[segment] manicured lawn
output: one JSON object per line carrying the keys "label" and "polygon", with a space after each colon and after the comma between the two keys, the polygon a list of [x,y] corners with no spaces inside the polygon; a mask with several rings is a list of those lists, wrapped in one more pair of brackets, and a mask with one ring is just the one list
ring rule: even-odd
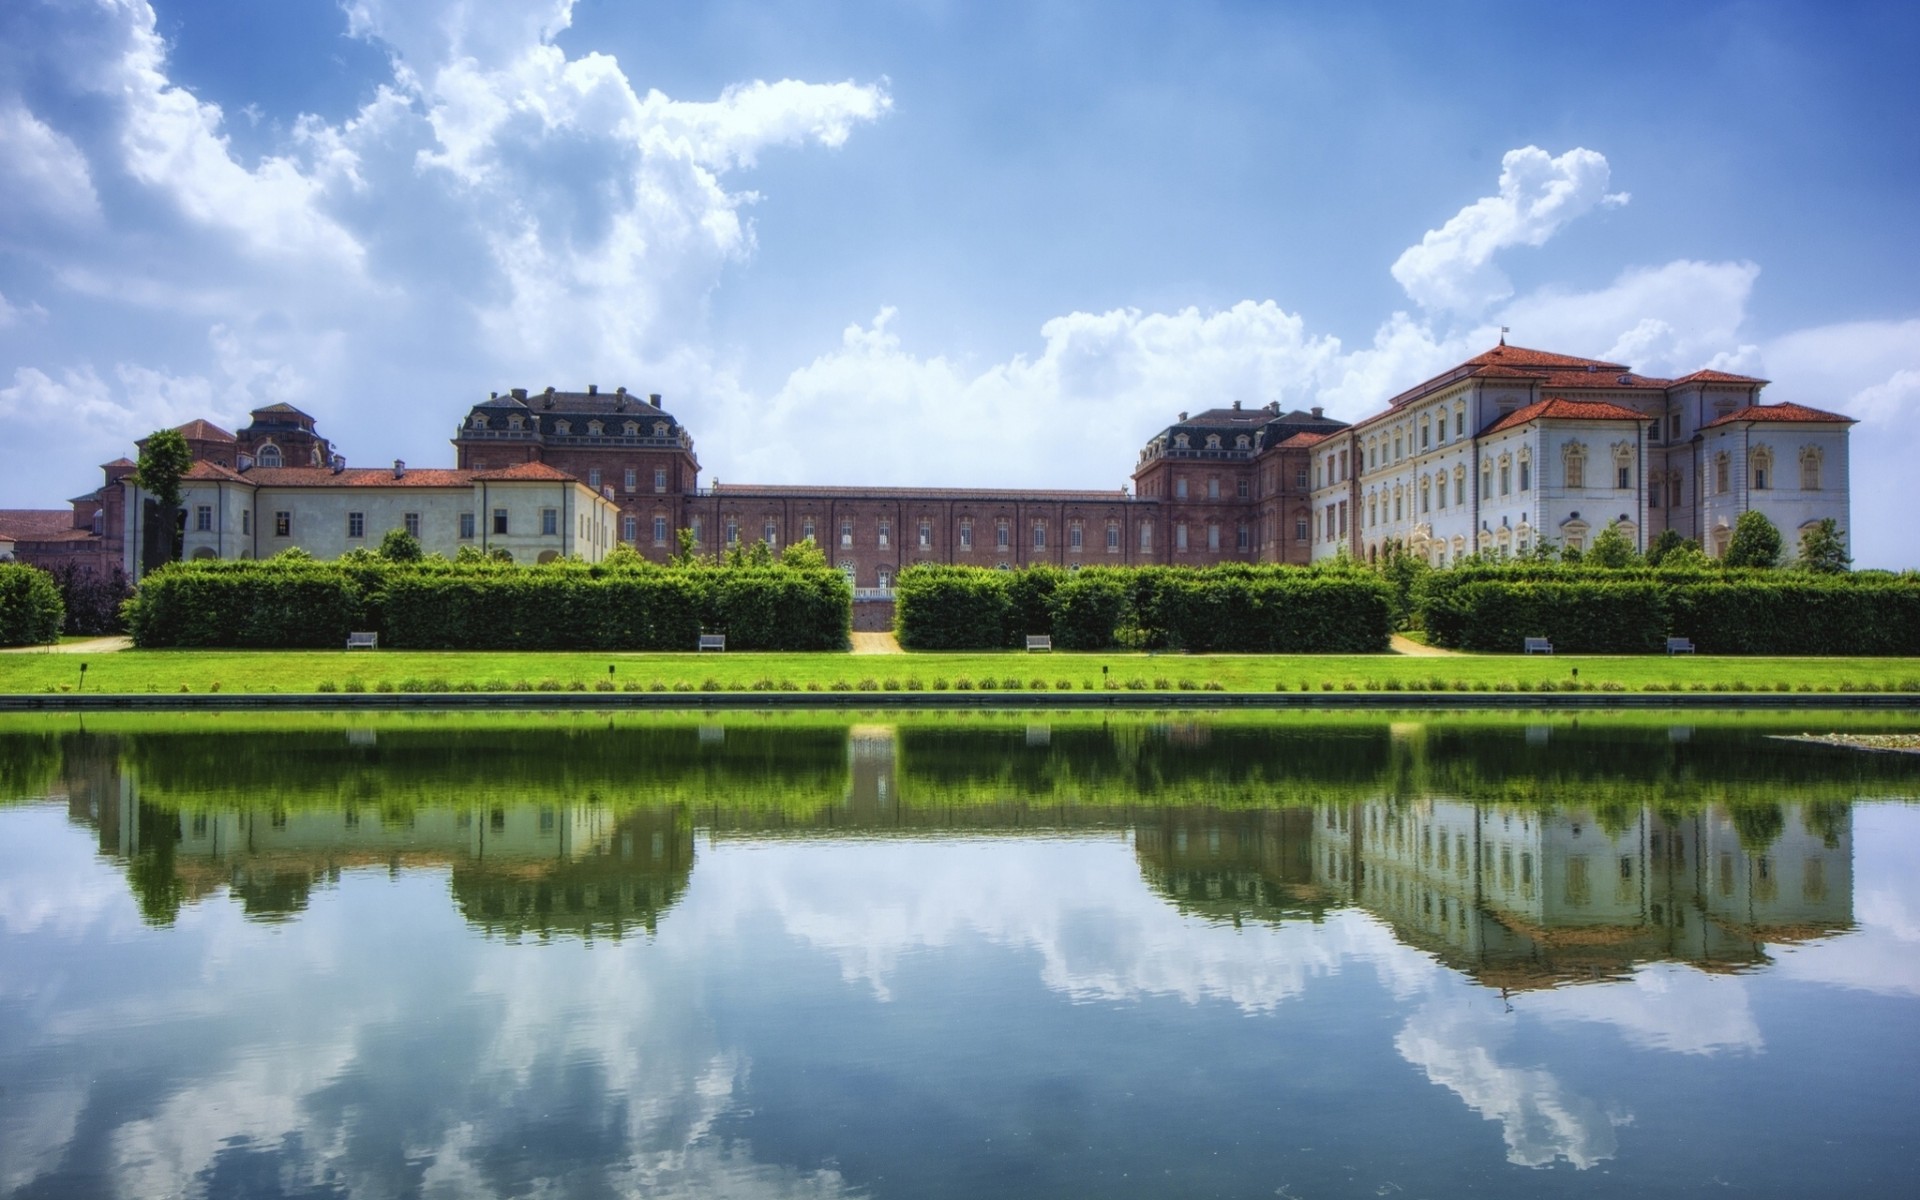
{"label": "manicured lawn", "polygon": [[0,656],[0,693],[73,690],[85,662],[87,692],[249,692],[513,690],[909,690],[976,688],[990,678],[994,689],[1133,687],[1147,691],[1216,687],[1227,691],[1313,690],[1501,690],[1578,684],[1610,690],[1920,691],[1920,659],[1555,656],[1312,656],[968,653],[853,656],[833,653],[654,654],[364,651],[128,651],[96,655],[19,654]]}

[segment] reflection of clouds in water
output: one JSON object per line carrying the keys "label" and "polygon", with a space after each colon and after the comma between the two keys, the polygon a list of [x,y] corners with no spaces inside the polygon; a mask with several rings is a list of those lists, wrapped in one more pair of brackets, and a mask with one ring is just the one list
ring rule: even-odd
{"label": "reflection of clouds in water", "polygon": [[1771,952],[1776,960],[1775,973],[1783,977],[1886,995],[1920,996],[1920,841],[1914,838],[1911,806],[1860,804],[1853,809],[1853,865],[1855,932],[1800,946],[1775,946]]}
{"label": "reflection of clouds in water", "polygon": [[1541,1167],[1563,1158],[1584,1170],[1617,1153],[1614,1123],[1593,1100],[1570,1092],[1546,1069],[1502,1065],[1495,1057],[1496,1042],[1503,1041],[1507,1028],[1463,998],[1435,997],[1416,1010],[1396,1038],[1396,1048],[1408,1062],[1423,1069],[1430,1081],[1456,1093],[1471,1109],[1502,1124],[1509,1163]]}
{"label": "reflection of clouds in water", "polygon": [[[166,970],[104,969],[1,1042],[10,1081],[0,1103],[0,1188],[86,1189],[76,1174],[105,1171],[110,1190],[137,1196],[308,1184],[363,1194],[509,1195],[580,1194],[823,1196],[843,1191],[837,1172],[757,1164],[749,1146],[722,1143],[712,1131],[746,1085],[746,1056],[720,1046],[683,972],[700,947],[511,944],[474,938],[447,904],[445,875],[351,872],[289,928],[248,923],[235,905],[210,899],[168,932],[140,930],[110,953],[124,963],[168,963]],[[73,953],[72,940],[44,921],[27,934],[9,929],[9,950],[37,960]],[[80,870],[117,876],[97,861]]]}
{"label": "reflection of clouds in water", "polygon": [[1395,989],[1431,970],[1430,959],[1397,943],[1387,927],[1357,911],[1334,912],[1321,924],[1218,926],[1182,914],[1144,886],[1130,844],[1112,840],[842,843],[827,853],[808,843],[725,844],[704,859],[696,880],[703,904],[680,915],[703,923],[700,936],[719,936],[762,908],[774,912],[792,937],[834,956],[846,981],[862,983],[886,1001],[894,973],[909,954],[975,937],[1038,954],[1045,986],[1081,1001],[1120,1001],[1148,996],[1224,1000],[1250,1012],[1268,1011],[1350,960],[1372,962]]}
{"label": "reflection of clouds in water", "polygon": [[[48,805],[5,810],[9,836],[0,840],[0,936],[46,933],[70,940],[91,933],[118,935],[138,930],[141,921],[123,877],[101,868],[94,848],[83,836],[75,836],[63,809]],[[16,972],[0,973],[0,996],[23,984]]]}
{"label": "reflection of clouds in water", "polygon": [[1664,963],[1643,966],[1627,981],[1591,984],[1526,995],[1514,1000],[1526,1013],[1553,1022],[1596,1022],[1614,1026],[1636,1047],[1674,1052],[1709,1055],[1729,1051],[1759,1052],[1765,1045],[1751,1007],[1746,980],[1736,977],[1711,976],[1678,964]]}

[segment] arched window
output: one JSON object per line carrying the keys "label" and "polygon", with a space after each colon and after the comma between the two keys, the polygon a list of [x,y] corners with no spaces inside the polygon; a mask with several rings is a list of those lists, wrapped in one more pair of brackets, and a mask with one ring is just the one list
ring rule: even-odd
{"label": "arched window", "polygon": [[1715,456],[1713,463],[1714,473],[1714,488],[1715,494],[1724,494],[1730,490],[1730,456],[1724,451]]}
{"label": "arched window", "polygon": [[1188,448],[1190,444],[1189,436],[1184,433],[1175,434],[1174,443],[1176,448],[1184,450]]}
{"label": "arched window", "polygon": [[1218,450],[1221,446],[1221,440],[1218,434],[1211,434],[1206,437],[1205,447],[1210,450]]}
{"label": "arched window", "polygon": [[588,423],[587,431],[589,436],[597,437],[602,435],[604,427],[602,421],[594,420]]}
{"label": "arched window", "polygon": [[1570,489],[1585,488],[1585,469],[1587,457],[1586,447],[1581,442],[1570,442],[1563,447],[1563,460],[1565,472],[1565,486]]}
{"label": "arched window", "polygon": [[668,435],[669,427],[668,423],[663,421],[656,421],[653,426],[653,436],[660,438],[664,438]]}
{"label": "arched window", "polygon": [[1235,440],[1235,445],[1237,449],[1244,450],[1248,449],[1251,443],[1250,438],[1246,435],[1238,435]]}
{"label": "arched window", "polygon": [[1767,490],[1771,488],[1773,480],[1773,454],[1770,448],[1762,446],[1755,449],[1751,455],[1749,463],[1751,486],[1757,490]]}
{"label": "arched window", "polygon": [[639,436],[639,426],[637,422],[633,421],[626,421],[623,426],[623,435],[629,437],[635,437]]}
{"label": "arched window", "polygon": [[569,435],[571,431],[570,422],[563,419],[555,422],[555,433],[561,435]]}
{"label": "arched window", "polygon": [[257,457],[258,466],[276,468],[283,466],[283,459],[281,451],[275,444],[269,442],[262,445],[259,449]]}
{"label": "arched window", "polygon": [[1799,457],[1801,472],[1801,490],[1820,490],[1822,486],[1821,474],[1823,453],[1820,447],[1810,445],[1803,448]]}

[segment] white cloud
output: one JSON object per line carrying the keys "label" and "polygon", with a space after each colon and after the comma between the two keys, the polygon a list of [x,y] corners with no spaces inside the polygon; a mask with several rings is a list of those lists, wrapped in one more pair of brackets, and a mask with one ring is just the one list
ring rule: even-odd
{"label": "white cloud", "polygon": [[1607,193],[1611,168],[1602,154],[1578,147],[1554,158],[1534,145],[1509,151],[1503,158],[1498,194],[1475,201],[1403,253],[1392,266],[1392,274],[1414,301],[1427,309],[1473,314],[1512,294],[1511,282],[1493,263],[1494,254],[1513,245],[1540,246],[1567,223],[1599,206],[1617,206],[1627,203],[1627,193]]}
{"label": "white cloud", "polygon": [[1743,978],[1709,975],[1679,964],[1663,963],[1640,967],[1629,980],[1527,995],[1519,1002],[1527,1012],[1553,1022],[1595,1022],[1616,1027],[1631,1044],[1643,1048],[1704,1056],[1727,1052],[1760,1052],[1764,1044]]}
{"label": "white cloud", "polygon": [[1717,263],[1680,260],[1657,267],[1628,269],[1605,288],[1585,292],[1548,287],[1519,298],[1501,310],[1498,323],[1512,327],[1511,340],[1519,344],[1599,357],[1628,364],[1648,374],[1681,373],[1699,369],[1720,355],[1753,353],[1741,342],[1741,330],[1759,267],[1752,263]]}
{"label": "white cloud", "polygon": [[[22,225],[31,217],[43,217],[59,223],[90,224],[100,217],[100,207],[87,161],[75,143],[35,117],[21,102],[0,100],[0,229]],[[4,315],[5,305],[0,302],[0,315]]]}

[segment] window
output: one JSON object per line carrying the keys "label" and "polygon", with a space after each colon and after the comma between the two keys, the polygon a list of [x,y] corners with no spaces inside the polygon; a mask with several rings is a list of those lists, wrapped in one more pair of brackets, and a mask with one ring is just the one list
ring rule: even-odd
{"label": "window", "polygon": [[1504,460],[1499,465],[1499,488],[1501,496],[1508,495],[1511,491],[1511,463]]}
{"label": "window", "polygon": [[291,514],[287,511],[276,511],[274,521],[275,537],[285,538],[291,536]]}
{"label": "window", "polygon": [[803,536],[803,540],[813,540],[816,536],[816,525],[814,520],[810,515],[804,519],[802,528]]}
{"label": "window", "polygon": [[766,519],[763,525],[763,539],[768,546],[772,547],[777,545],[777,526],[775,521],[771,519]]}
{"label": "window", "polygon": [[1047,545],[1047,532],[1044,523],[1036,522],[1032,528],[1032,538],[1033,548],[1037,550],[1044,550]]}
{"label": "window", "polygon": [[1186,524],[1182,522],[1175,525],[1175,549],[1179,552],[1186,552],[1188,545],[1188,529]]}
{"label": "window", "polygon": [[1010,528],[1006,521],[1000,521],[996,527],[996,549],[1003,551],[1010,547]]}
{"label": "window", "polygon": [[1756,462],[1753,468],[1752,477],[1752,487],[1757,490],[1767,490],[1769,486],[1769,477],[1768,468],[1761,463]]}
{"label": "window", "polygon": [[1069,527],[1069,534],[1068,543],[1071,550],[1077,552],[1083,549],[1083,534],[1082,527],[1076,523]]}
{"label": "window", "polygon": [[1108,553],[1118,553],[1120,548],[1120,527],[1115,523],[1109,523],[1106,532],[1106,548]]}
{"label": "window", "polygon": [[1188,495],[1187,480],[1183,477],[1177,477],[1175,481],[1175,497],[1178,499],[1186,499]]}
{"label": "window", "polygon": [[1250,549],[1250,533],[1248,527],[1242,525],[1237,528],[1237,537],[1236,541],[1237,551],[1246,552]]}
{"label": "window", "polygon": [[598,493],[602,485],[602,471],[596,467],[588,471],[588,486]]}
{"label": "window", "polygon": [[258,465],[262,467],[277,468],[283,466],[283,457],[279,448],[270,442],[260,447],[258,454]]}
{"label": "window", "polygon": [[1671,415],[1669,426],[1669,436],[1670,440],[1678,440],[1681,434],[1682,428],[1682,418],[1680,414],[1676,413]]}
{"label": "window", "polygon": [[638,537],[638,520],[636,516],[626,514],[622,519],[622,540],[630,544],[635,543]]}
{"label": "window", "polygon": [[1144,521],[1139,525],[1138,532],[1139,550],[1144,553],[1152,552],[1152,522]]}
{"label": "window", "polygon": [[1754,450],[1750,458],[1751,486],[1758,490],[1770,490],[1772,480],[1773,455],[1769,448],[1763,446]]}
{"label": "window", "polygon": [[[241,531],[243,535],[251,535],[251,509],[243,509],[241,513]],[[96,534],[100,530],[96,528]]]}
{"label": "window", "polygon": [[691,518],[689,528],[692,536],[692,540],[695,545],[703,544],[704,536],[703,520],[700,516],[696,515]]}
{"label": "window", "polygon": [[877,569],[876,576],[876,582],[879,589],[884,590],[889,589],[891,585],[891,572],[889,568],[883,566]]}
{"label": "window", "polygon": [[890,519],[882,518],[877,522],[877,544],[881,547],[886,547],[890,545],[891,524]]}
{"label": "window", "polygon": [[1821,473],[1823,453],[1819,447],[1809,446],[1803,449],[1800,456],[1801,480],[1801,490],[1821,490]]}
{"label": "window", "polygon": [[1461,467],[1455,470],[1455,502],[1458,507],[1466,505],[1465,490],[1465,469]]}
{"label": "window", "polygon": [[212,528],[212,505],[197,505],[195,511],[195,529],[199,532],[210,532]]}
{"label": "window", "polygon": [[492,532],[496,535],[506,535],[509,531],[509,511],[505,508],[495,508],[493,512]]}
{"label": "window", "polygon": [[403,514],[403,527],[406,533],[417,540],[421,535],[421,518],[419,513],[410,512]]}
{"label": "window", "polygon": [[1306,542],[1310,536],[1309,529],[1309,518],[1305,516],[1297,516],[1295,520],[1295,530],[1294,535],[1297,542]]}
{"label": "window", "polygon": [[476,535],[476,515],[472,512],[464,512],[459,515],[459,531],[458,535],[461,540],[472,540]]}
{"label": "window", "polygon": [[665,492],[667,488],[667,471],[663,468],[655,468],[653,490],[657,493]]}
{"label": "window", "polygon": [[1245,499],[1249,498],[1249,480],[1245,478],[1239,478],[1236,484],[1236,494],[1239,499]]}
{"label": "window", "polygon": [[961,551],[971,551],[973,543],[973,531],[971,519],[963,519],[960,524],[959,531],[959,543]]}
{"label": "window", "polygon": [[849,520],[842,520],[840,528],[840,546],[845,547],[851,547],[853,543],[853,522]]}
{"label": "window", "polygon": [[1403,520],[1403,498],[1401,493],[1397,489],[1393,497],[1393,520],[1396,522]]}
{"label": "window", "polygon": [[347,517],[347,536],[352,539],[360,539],[365,537],[365,516],[363,512],[348,512]]}
{"label": "window", "polygon": [[1721,453],[1716,458],[1714,464],[1714,489],[1717,494],[1723,494],[1730,490],[1730,462],[1727,454]]}
{"label": "window", "polygon": [[1584,447],[1577,443],[1571,443],[1565,447],[1563,454],[1566,488],[1575,489],[1584,487],[1584,470],[1586,455]]}
{"label": "window", "polygon": [[588,422],[588,435],[594,437],[600,437],[604,431],[604,424],[596,419]]}
{"label": "window", "polygon": [[1421,449],[1424,450],[1428,448],[1431,442],[1430,435],[1430,424],[1423,418],[1420,428],[1420,441]]}
{"label": "window", "polygon": [[1297,489],[1304,490],[1308,487],[1308,472],[1306,466],[1301,466],[1296,469],[1295,476],[1295,486]]}
{"label": "window", "polygon": [[543,508],[541,512],[541,535],[546,536],[555,536],[558,532],[558,510],[554,508]]}
{"label": "window", "polygon": [[623,426],[623,435],[630,438],[639,436],[639,427],[637,422],[631,421],[626,421]]}
{"label": "window", "polygon": [[1431,511],[1430,496],[1430,484],[1423,479],[1420,490],[1420,512],[1425,514]]}
{"label": "window", "polygon": [[637,489],[638,473],[636,468],[629,467],[624,470],[623,487],[626,492],[631,493]]}
{"label": "window", "polygon": [[1208,450],[1217,450],[1221,448],[1221,440],[1218,434],[1207,435],[1205,445]]}
{"label": "window", "polygon": [[918,547],[923,550],[930,549],[932,545],[932,523],[928,520],[922,519],[918,524]]}
{"label": "window", "polygon": [[668,520],[665,515],[656,514],[653,519],[653,542],[657,545],[663,545],[667,542]]}
{"label": "window", "polygon": [[739,526],[737,518],[729,516],[724,520],[725,543],[729,548],[737,546],[739,539]]}
{"label": "window", "polygon": [[570,434],[570,422],[564,420],[560,420],[555,423],[555,434],[564,435]]}
{"label": "window", "polygon": [[1616,488],[1623,490],[1628,490],[1632,488],[1631,475],[1631,466],[1621,465],[1616,468]]}
{"label": "window", "polygon": [[1519,463],[1519,491],[1524,492],[1530,491],[1530,459],[1523,457]]}
{"label": "window", "polygon": [[1464,436],[1464,426],[1465,416],[1464,407],[1456,409],[1455,436]]}

